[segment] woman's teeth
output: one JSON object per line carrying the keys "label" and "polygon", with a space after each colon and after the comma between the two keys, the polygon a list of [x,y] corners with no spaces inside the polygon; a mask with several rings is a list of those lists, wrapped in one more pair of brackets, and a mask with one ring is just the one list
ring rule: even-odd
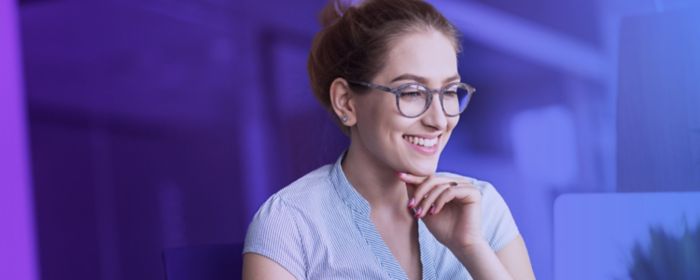
{"label": "woman's teeth", "polygon": [[411,143],[420,146],[427,147],[431,147],[437,144],[438,140],[438,138],[430,138],[432,139],[418,137],[414,136],[404,136],[403,138],[410,142]]}

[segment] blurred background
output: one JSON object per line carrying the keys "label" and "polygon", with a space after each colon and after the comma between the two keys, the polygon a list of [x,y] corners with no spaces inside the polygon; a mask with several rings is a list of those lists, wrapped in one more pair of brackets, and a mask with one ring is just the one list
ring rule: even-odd
{"label": "blurred background", "polygon": [[[0,7],[0,165],[0,279],[166,279],[161,256],[164,249],[207,244],[240,244],[256,208],[271,194],[320,165],[333,162],[349,143],[311,94],[305,65],[313,36],[318,29],[317,14],[327,1],[180,0],[100,1],[41,0],[2,0]],[[543,0],[521,1],[491,0],[429,0],[463,32],[459,69],[464,81],[476,86],[478,92],[460,121],[441,160],[440,169],[457,172],[492,182],[507,201],[527,244],[538,279],[629,279],[637,259],[652,245],[654,227],[668,233],[668,240],[687,238],[700,222],[700,33],[700,4],[690,0]],[[699,264],[698,253],[688,263]],[[669,271],[686,271],[673,266]]]}

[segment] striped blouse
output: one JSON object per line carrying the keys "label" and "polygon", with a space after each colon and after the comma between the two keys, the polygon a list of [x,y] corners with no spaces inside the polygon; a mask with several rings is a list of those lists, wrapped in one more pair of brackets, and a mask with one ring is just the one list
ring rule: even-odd
{"label": "striped blouse", "polygon": [[[347,179],[341,167],[342,155],[334,164],[321,167],[309,173],[273,195],[260,207],[249,226],[244,245],[244,253],[254,253],[267,257],[283,267],[298,279],[408,279],[406,275],[384,241],[370,218],[370,205],[354,188]],[[514,239],[518,234],[518,230],[509,210],[503,199],[490,183],[475,180],[482,193],[482,232],[493,250],[497,251]],[[432,235],[423,222],[418,220],[418,236],[423,279],[471,279],[469,273],[453,254]]]}

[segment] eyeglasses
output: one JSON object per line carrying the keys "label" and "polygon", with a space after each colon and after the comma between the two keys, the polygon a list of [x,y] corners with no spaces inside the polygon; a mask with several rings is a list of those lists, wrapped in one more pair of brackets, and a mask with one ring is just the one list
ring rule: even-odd
{"label": "eyeglasses", "polygon": [[402,116],[410,118],[415,118],[426,112],[432,103],[433,93],[438,93],[443,112],[449,117],[455,117],[461,114],[466,108],[476,89],[468,84],[457,82],[448,84],[440,89],[431,89],[424,85],[419,83],[409,83],[401,85],[395,88],[364,82],[352,81],[347,82],[351,84],[368,88],[375,89],[394,94],[396,97],[396,103],[399,111]]}

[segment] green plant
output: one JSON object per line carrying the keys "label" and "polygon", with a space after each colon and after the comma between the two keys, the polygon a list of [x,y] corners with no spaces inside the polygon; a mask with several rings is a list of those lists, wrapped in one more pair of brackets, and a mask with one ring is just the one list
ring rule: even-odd
{"label": "green plant", "polygon": [[661,227],[652,227],[649,229],[650,239],[648,246],[642,246],[638,241],[634,246],[632,252],[632,262],[627,270],[631,279],[649,280],[654,279],[671,279],[676,280],[691,279],[695,280],[700,279],[700,223],[694,229],[690,229],[686,226],[682,236],[675,236],[667,232]]}

